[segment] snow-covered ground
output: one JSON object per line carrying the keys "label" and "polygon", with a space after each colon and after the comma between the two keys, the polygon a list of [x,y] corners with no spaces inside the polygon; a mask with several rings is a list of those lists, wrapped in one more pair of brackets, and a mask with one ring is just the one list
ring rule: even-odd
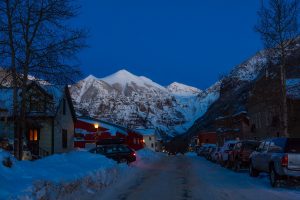
{"label": "snow-covered ground", "polygon": [[166,156],[154,165],[149,165],[139,168],[140,170],[133,174],[129,174],[126,178],[122,179],[112,187],[105,189],[100,192],[87,195],[79,195],[71,200],[91,199],[112,200],[116,199],[137,200],[169,199],[178,200],[241,200],[296,200],[300,199],[300,190],[296,188],[290,188],[286,187],[280,188],[271,188],[266,175],[256,178],[249,177],[246,172],[236,173],[227,169],[223,168],[216,164],[210,162],[201,157],[197,157],[194,153],[189,153],[184,156],[183,155],[171,156]]}
{"label": "snow-covered ground", "polygon": [[17,161],[12,158],[13,164],[12,168],[8,168],[2,165],[2,160],[10,155],[0,149],[0,186],[0,199],[40,199],[44,197],[48,199],[64,199],[64,196],[67,196],[78,191],[84,191],[92,193],[100,190],[106,187],[113,185],[120,176],[124,176],[128,174],[133,173],[136,166],[145,166],[159,159],[161,155],[146,149],[137,152],[137,161],[129,166],[125,164],[117,164],[116,162],[101,155],[94,154],[84,151],[75,151],[70,153],[53,155],[43,159],[32,162],[28,161]]}

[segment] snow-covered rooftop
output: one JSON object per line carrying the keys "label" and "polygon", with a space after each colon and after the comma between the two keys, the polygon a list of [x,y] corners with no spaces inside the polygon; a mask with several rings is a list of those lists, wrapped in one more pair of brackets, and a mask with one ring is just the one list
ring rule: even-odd
{"label": "snow-covered rooftop", "polygon": [[127,135],[126,128],[122,127],[121,126],[112,124],[113,123],[106,122],[102,120],[95,119],[89,118],[79,117],[78,120],[91,124],[99,124],[99,127],[102,127],[109,130],[107,131],[109,132],[113,135],[114,135],[118,132],[122,134]]}
{"label": "snow-covered rooftop", "polygon": [[135,129],[136,132],[141,134],[145,136],[151,135],[155,135],[155,129]]}

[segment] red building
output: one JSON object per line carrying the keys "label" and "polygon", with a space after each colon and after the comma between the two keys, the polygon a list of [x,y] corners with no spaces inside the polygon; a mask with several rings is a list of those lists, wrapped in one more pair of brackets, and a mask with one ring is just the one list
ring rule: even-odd
{"label": "red building", "polygon": [[198,145],[201,145],[205,143],[212,144],[216,144],[217,142],[217,136],[216,132],[202,132],[198,134]]}
{"label": "red building", "polygon": [[142,149],[144,147],[143,140],[143,136],[139,134],[129,130],[124,127],[104,121],[88,117],[78,117],[75,126],[75,132],[74,147],[81,148],[92,147],[96,145],[96,142],[106,139],[124,139],[125,143],[130,147],[136,150]]}

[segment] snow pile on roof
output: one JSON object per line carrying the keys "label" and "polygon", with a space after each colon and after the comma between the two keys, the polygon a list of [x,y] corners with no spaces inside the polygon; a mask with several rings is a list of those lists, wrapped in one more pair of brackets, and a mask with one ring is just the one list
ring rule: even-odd
{"label": "snow pile on roof", "polygon": [[154,135],[156,131],[154,130],[156,129],[136,129],[133,131],[137,131],[136,132],[145,136],[152,135]]}
{"label": "snow pile on roof", "polygon": [[94,119],[88,118],[90,119],[84,118],[78,118],[78,120],[91,124],[99,124],[99,127],[101,127],[109,130],[107,131],[111,133],[114,135],[118,132],[122,134],[127,135],[127,131],[126,133],[125,128],[120,126],[111,124],[111,123],[100,120]]}
{"label": "snow pile on roof", "polygon": [[59,105],[65,93],[65,86],[57,85],[41,85],[41,86],[48,94],[52,96],[55,103],[55,104],[56,109]]}
{"label": "snow pile on roof", "polygon": [[[0,109],[6,109],[8,112],[8,114],[12,114],[13,108],[13,88],[0,88]],[[55,108],[57,109],[64,95],[64,92],[65,86],[49,85],[38,85],[46,92],[53,97],[53,100]],[[19,101],[21,101],[21,97],[19,95]],[[52,112],[54,111],[50,109],[49,111]],[[52,114],[56,114],[54,113],[49,113]]]}

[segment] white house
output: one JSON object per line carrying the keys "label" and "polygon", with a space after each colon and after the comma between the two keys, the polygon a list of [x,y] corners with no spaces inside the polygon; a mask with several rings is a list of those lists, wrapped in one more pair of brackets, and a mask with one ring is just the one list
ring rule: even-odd
{"label": "white house", "polygon": [[158,150],[157,149],[157,138],[155,129],[135,129],[134,131],[142,135],[143,137],[143,141],[145,145],[145,147],[150,149],[154,151]]}
{"label": "white house", "polygon": [[[73,149],[74,125],[76,117],[69,91],[67,86],[40,85],[33,82],[28,85],[27,91],[28,99],[26,113],[26,134],[24,138],[27,142],[27,146],[33,156],[42,157],[52,154],[57,153],[67,152]],[[1,107],[0,122],[0,137],[4,137],[14,140],[14,128],[12,118],[12,114],[13,92],[12,88],[0,88],[0,103]]]}

